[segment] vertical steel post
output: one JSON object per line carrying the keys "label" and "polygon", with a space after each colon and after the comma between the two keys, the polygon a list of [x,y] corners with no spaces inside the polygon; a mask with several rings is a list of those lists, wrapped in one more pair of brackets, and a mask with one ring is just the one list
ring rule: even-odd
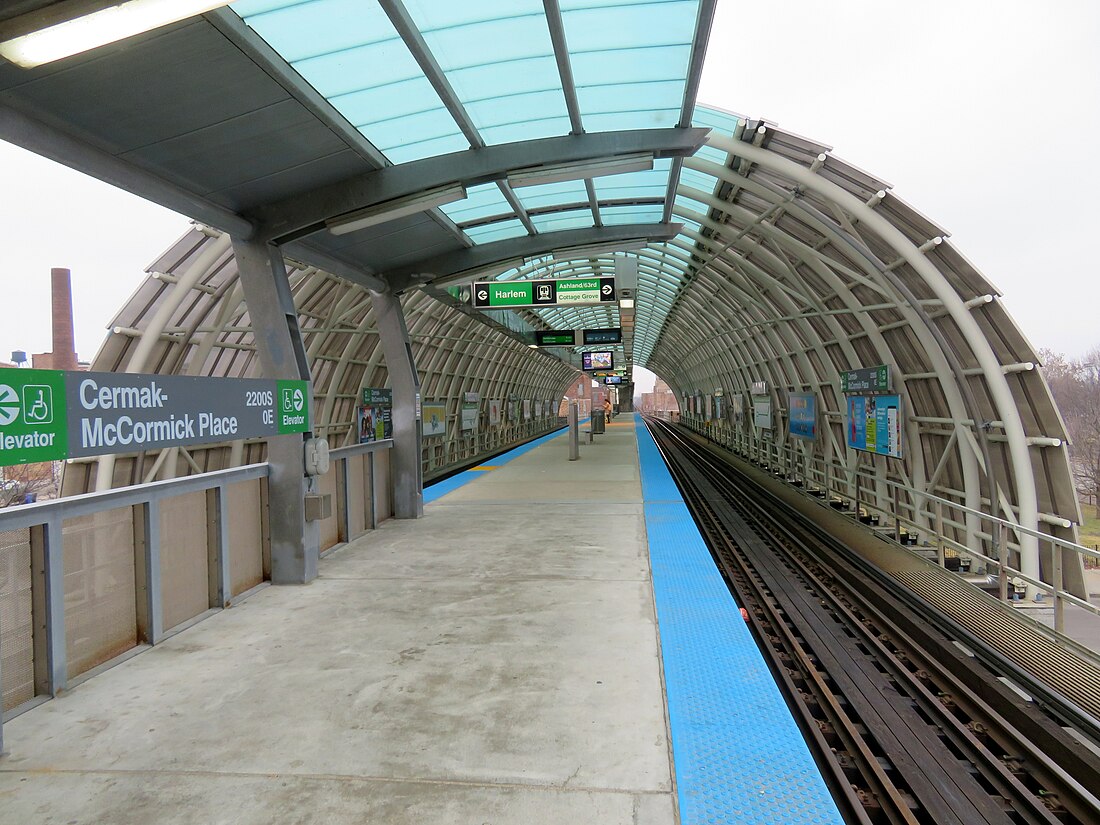
{"label": "vertical steel post", "polygon": [[1008,532],[1006,523],[998,523],[996,527],[998,557],[999,559],[999,593],[1001,601],[1008,601],[1008,577],[1007,573],[1008,557]]}
{"label": "vertical steel post", "polygon": [[941,568],[945,566],[945,541],[943,521],[943,511],[942,502],[938,500],[934,502],[934,510],[937,551],[937,563]]}
{"label": "vertical steel post", "polygon": [[395,517],[399,519],[414,519],[423,516],[423,485],[421,455],[422,447],[422,424],[420,414],[420,383],[405,318],[399,297],[389,292],[378,292],[370,290],[371,297],[393,397],[393,430],[394,442],[390,463]]}
{"label": "vertical steel post", "polygon": [[161,587],[159,503],[153,499],[135,508],[135,573],[137,592],[136,604],[138,631],[144,641],[152,646],[159,643],[163,635],[163,609]]}
{"label": "vertical steel post", "polygon": [[892,497],[895,533],[895,540],[899,545],[901,542],[901,511],[900,490],[899,486],[895,484],[892,489]]}
{"label": "vertical steel post", "polygon": [[[242,287],[253,329],[256,347],[263,374],[267,377],[310,381],[310,372],[285,263],[279,250],[270,244],[233,238],[233,245]],[[319,522],[305,521],[304,503],[307,481],[304,470],[304,440],[311,435],[295,433],[268,437],[268,459],[270,474],[268,479],[271,579],[274,584],[297,584],[309,582],[317,576],[320,535]],[[310,417],[314,410],[310,385]]]}
{"label": "vertical steel post", "polygon": [[59,515],[50,517],[45,526],[44,560],[45,564],[46,628],[48,652],[49,694],[55,697],[67,687],[67,658],[66,627],[64,609],[64,566],[63,523]]}
{"label": "vertical steel post", "polygon": [[1051,547],[1052,555],[1052,582],[1055,629],[1057,633],[1064,633],[1064,602],[1062,598],[1063,578],[1062,549],[1052,543]]}
{"label": "vertical steel post", "polygon": [[579,460],[579,413],[576,401],[569,404],[568,414],[569,436],[569,461]]}
{"label": "vertical steel post", "polygon": [[208,522],[208,562],[210,599],[209,607],[226,608],[232,597],[232,588],[230,562],[228,488],[224,483],[208,491],[207,500]]}

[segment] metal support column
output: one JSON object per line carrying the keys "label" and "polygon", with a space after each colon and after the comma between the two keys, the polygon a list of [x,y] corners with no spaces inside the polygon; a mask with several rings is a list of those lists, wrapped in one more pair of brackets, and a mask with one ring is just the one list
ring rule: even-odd
{"label": "metal support column", "polygon": [[[233,246],[263,374],[266,378],[310,380],[310,372],[284,261],[280,251],[270,244],[233,238]],[[268,489],[271,560],[271,581],[276,584],[299,584],[311,581],[317,574],[320,535],[318,522],[306,522],[304,507],[307,480],[304,471],[304,441],[311,433],[270,436],[268,440],[268,462],[270,466]],[[311,398],[309,408],[312,418],[314,406]]]}
{"label": "metal support column", "polygon": [[414,519],[423,516],[422,439],[422,423],[420,417],[420,381],[412,351],[410,339],[399,297],[390,292],[378,292],[371,290],[371,297],[392,391],[394,448],[391,453],[391,466],[394,512],[397,519]]}
{"label": "metal support column", "polygon": [[574,461],[579,459],[579,421],[578,406],[576,402],[572,402],[569,406],[568,411],[569,441],[569,460]]}

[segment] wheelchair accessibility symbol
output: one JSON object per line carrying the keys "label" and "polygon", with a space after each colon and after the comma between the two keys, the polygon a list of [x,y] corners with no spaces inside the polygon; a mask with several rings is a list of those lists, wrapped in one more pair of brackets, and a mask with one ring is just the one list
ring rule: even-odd
{"label": "wheelchair accessibility symbol", "polygon": [[23,404],[23,417],[25,422],[29,424],[45,424],[52,423],[54,418],[53,407],[52,388],[47,385],[25,385],[22,390]]}

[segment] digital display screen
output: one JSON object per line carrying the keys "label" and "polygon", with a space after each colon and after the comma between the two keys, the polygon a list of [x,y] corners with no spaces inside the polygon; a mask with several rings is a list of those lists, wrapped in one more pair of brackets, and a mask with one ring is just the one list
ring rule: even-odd
{"label": "digital display screen", "polygon": [[614,368],[614,357],[612,351],[591,351],[582,354],[582,368],[584,371],[607,370]]}
{"label": "digital display screen", "polygon": [[539,330],[535,332],[537,346],[541,347],[558,346],[573,346],[576,342],[575,330]]}
{"label": "digital display screen", "polygon": [[601,329],[585,329],[582,334],[584,344],[617,344],[622,342],[622,337],[621,328],[605,328]]}
{"label": "digital display screen", "polygon": [[618,385],[623,382],[623,378],[620,376],[606,376],[604,380],[605,385]]}

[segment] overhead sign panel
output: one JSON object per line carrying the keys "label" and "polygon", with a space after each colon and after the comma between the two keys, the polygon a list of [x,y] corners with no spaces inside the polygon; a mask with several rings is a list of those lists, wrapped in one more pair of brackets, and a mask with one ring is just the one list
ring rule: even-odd
{"label": "overhead sign panel", "polygon": [[157,449],[307,431],[309,427],[309,382],[12,369],[0,371],[0,466]]}
{"label": "overhead sign panel", "polygon": [[617,344],[622,342],[622,332],[621,328],[604,328],[600,329],[584,329],[582,335],[583,343],[587,345],[598,344]]}
{"label": "overhead sign panel", "polygon": [[544,279],[531,281],[501,281],[477,282],[473,284],[472,297],[473,307],[481,309],[510,308],[532,306],[584,305],[616,302],[615,281],[613,277],[597,278]]}
{"label": "overhead sign panel", "polygon": [[892,379],[890,367],[886,364],[870,368],[863,368],[841,372],[841,388],[843,393],[850,393],[854,394],[888,392],[892,391]]}
{"label": "overhead sign panel", "polygon": [[587,371],[601,371],[614,369],[614,354],[610,351],[594,351],[582,353],[582,370]]}
{"label": "overhead sign panel", "polygon": [[535,334],[537,346],[542,347],[565,346],[572,346],[576,344],[576,334],[574,330],[536,330]]}

